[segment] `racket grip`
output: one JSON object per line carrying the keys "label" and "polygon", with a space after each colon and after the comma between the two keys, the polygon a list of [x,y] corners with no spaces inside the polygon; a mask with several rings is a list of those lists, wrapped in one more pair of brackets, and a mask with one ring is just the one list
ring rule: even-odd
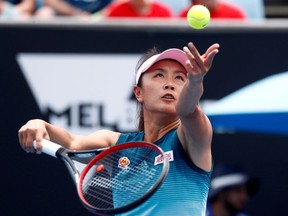
{"label": "racket grip", "polygon": [[[49,155],[53,157],[56,157],[57,158],[56,152],[61,148],[64,148],[60,145],[45,139],[43,139],[42,142],[42,152]],[[34,140],[33,145],[34,149],[37,149],[37,145],[36,140]]]}

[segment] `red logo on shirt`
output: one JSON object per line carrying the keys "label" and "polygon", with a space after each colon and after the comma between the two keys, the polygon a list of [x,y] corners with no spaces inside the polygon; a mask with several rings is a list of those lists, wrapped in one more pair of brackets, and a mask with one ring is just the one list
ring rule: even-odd
{"label": "red logo on shirt", "polygon": [[[171,149],[170,151],[164,153],[165,155],[166,158],[167,156],[168,161],[174,161],[173,149],[172,151]],[[155,157],[154,164],[155,165],[163,163],[163,157],[160,155],[159,155]]]}

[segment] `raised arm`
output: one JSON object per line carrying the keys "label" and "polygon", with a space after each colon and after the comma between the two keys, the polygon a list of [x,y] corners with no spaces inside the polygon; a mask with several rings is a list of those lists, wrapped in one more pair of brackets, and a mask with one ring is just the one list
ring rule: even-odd
{"label": "raised arm", "polygon": [[203,85],[203,79],[211,67],[214,57],[218,52],[219,44],[214,44],[208,48],[204,55],[200,55],[193,43],[189,43],[188,46],[183,48],[189,59],[186,63],[186,69],[188,73],[188,78],[186,83],[182,90],[179,100],[176,106],[176,110],[181,120],[181,124],[178,131],[178,135],[184,148],[194,163],[201,168],[207,171],[211,169],[212,159],[211,152],[212,132],[212,128],[209,120],[205,114],[201,110],[198,104],[202,95],[204,90]]}
{"label": "raised arm", "polygon": [[119,133],[106,130],[100,130],[87,136],[83,136],[71,134],[67,131],[62,128],[55,126],[44,121],[39,119],[29,120],[25,125],[23,125],[18,132],[19,142],[22,148],[28,153],[34,153],[35,151],[33,147],[33,141],[36,140],[37,144],[37,153],[41,153],[42,139],[50,140],[59,144],[69,149],[79,150],[83,150],[99,148],[107,147],[115,145],[116,142],[120,135]]}

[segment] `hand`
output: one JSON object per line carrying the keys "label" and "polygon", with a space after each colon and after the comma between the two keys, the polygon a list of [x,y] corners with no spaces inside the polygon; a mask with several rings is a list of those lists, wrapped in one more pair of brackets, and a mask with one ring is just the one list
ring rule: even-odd
{"label": "hand", "polygon": [[[19,142],[24,151],[28,153],[35,153],[35,152],[39,154],[41,153],[42,143],[42,139],[46,139],[50,140],[48,133],[45,126],[46,122],[42,120],[34,119],[36,120],[31,120],[21,127],[18,133]],[[37,147],[36,151],[33,146],[33,141],[36,140]]]}
{"label": "hand", "polygon": [[190,77],[195,81],[202,81],[204,77],[207,73],[211,67],[215,55],[219,52],[218,48],[221,47],[217,43],[210,46],[205,53],[206,54],[200,55],[197,49],[194,44],[191,41],[189,44],[188,42],[188,47],[184,46],[183,51],[185,52],[189,59],[190,60],[186,62],[186,69],[188,73],[188,77]]}

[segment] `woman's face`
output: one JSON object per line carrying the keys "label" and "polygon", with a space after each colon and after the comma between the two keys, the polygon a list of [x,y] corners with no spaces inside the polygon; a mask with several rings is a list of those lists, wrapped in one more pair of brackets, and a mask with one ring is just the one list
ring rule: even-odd
{"label": "woman's face", "polygon": [[168,60],[162,60],[156,63],[148,69],[148,71],[143,74],[142,79],[142,84],[141,88],[137,87],[138,90],[135,91],[135,95],[139,102],[143,104],[143,108],[148,111],[154,112],[153,111],[165,113],[175,113],[175,106],[178,99],[181,91],[183,87],[187,80],[187,74],[185,68],[181,64],[176,61],[166,59]]}

